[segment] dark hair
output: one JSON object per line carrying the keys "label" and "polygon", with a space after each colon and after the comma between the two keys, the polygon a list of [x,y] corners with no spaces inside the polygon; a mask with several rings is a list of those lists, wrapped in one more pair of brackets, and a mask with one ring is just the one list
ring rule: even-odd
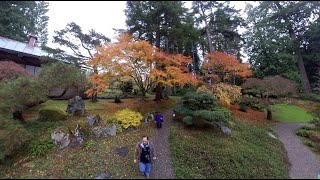
{"label": "dark hair", "polygon": [[148,141],[148,136],[144,135],[142,138],[146,137]]}

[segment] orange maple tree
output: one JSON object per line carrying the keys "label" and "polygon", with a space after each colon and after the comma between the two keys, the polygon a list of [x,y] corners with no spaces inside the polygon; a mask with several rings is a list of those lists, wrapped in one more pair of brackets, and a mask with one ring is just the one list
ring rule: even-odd
{"label": "orange maple tree", "polygon": [[[102,82],[109,83],[114,80],[123,81],[133,79],[143,96],[145,96],[146,92],[155,84],[159,83],[170,84],[176,83],[181,85],[189,83],[195,83],[195,81],[191,74],[187,73],[185,64],[192,61],[191,59],[181,55],[171,55],[160,51],[146,41],[135,38],[126,32],[117,36],[117,42],[107,44],[103,47],[98,48],[98,52],[93,59],[88,62],[88,65],[94,65],[98,67],[100,72],[93,77],[89,77],[96,83],[102,85],[98,85],[99,92],[101,92],[108,87]],[[161,66],[161,69],[156,69],[154,65]]]}
{"label": "orange maple tree", "polygon": [[232,77],[239,76],[244,78],[252,75],[252,72],[250,68],[249,64],[240,63],[236,58],[235,56],[227,54],[228,53],[222,52],[217,51],[215,52],[211,52],[205,55],[205,57],[203,65],[203,70],[207,75],[207,77],[211,78],[219,82],[224,82],[232,76]]}

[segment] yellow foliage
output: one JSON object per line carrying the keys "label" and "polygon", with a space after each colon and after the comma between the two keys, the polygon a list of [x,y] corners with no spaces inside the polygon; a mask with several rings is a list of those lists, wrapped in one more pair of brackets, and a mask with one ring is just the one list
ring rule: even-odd
{"label": "yellow foliage", "polygon": [[241,97],[242,93],[241,92],[241,87],[233,85],[231,85],[223,83],[219,83],[211,86],[206,86],[204,85],[198,88],[197,91],[198,92],[207,92],[216,96],[219,104],[223,106],[228,106],[232,103],[234,103],[238,102]]}
{"label": "yellow foliage", "polygon": [[120,124],[121,124],[124,129],[126,129],[131,126],[135,126],[135,127],[140,125],[141,124],[141,120],[143,119],[142,115],[138,112],[136,112],[130,109],[126,108],[121,110],[115,113],[115,117],[119,123]]}
{"label": "yellow foliage", "polygon": [[212,94],[212,91],[209,89],[204,85],[203,85],[199,87],[196,92],[198,93],[202,92],[206,92],[207,93]]}
{"label": "yellow foliage", "polygon": [[228,106],[231,104],[229,103],[234,103],[238,101],[241,97],[242,93],[241,92],[241,87],[233,85],[231,85],[223,83],[219,83],[212,86],[212,93],[217,96],[218,100],[219,100],[218,103],[220,102],[222,106]]}

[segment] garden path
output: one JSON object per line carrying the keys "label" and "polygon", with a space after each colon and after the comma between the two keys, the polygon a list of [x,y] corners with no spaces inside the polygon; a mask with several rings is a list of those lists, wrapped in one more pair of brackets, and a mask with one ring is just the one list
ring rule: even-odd
{"label": "garden path", "polygon": [[320,159],[305,145],[303,143],[298,137],[295,133],[295,130],[307,124],[308,123],[279,123],[272,129],[278,134],[279,138],[282,142],[287,153],[290,165],[289,174],[290,179],[317,179],[318,173],[320,177]]}

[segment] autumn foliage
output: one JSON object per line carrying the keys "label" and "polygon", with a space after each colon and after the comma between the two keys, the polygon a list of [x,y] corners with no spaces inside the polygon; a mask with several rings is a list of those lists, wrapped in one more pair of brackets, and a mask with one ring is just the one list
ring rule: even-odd
{"label": "autumn foliage", "polygon": [[212,94],[216,96],[218,101],[217,100],[218,104],[228,107],[232,104],[237,103],[240,99],[242,94],[241,91],[241,87],[235,85],[231,85],[223,83],[218,83],[220,84],[210,85],[204,85],[198,88],[197,91],[198,92],[206,92]]}
{"label": "autumn foliage", "polygon": [[280,76],[269,76],[267,77],[262,78],[264,79],[251,78],[247,79],[246,82],[241,85],[241,86],[244,90],[245,93],[250,93],[259,95],[264,97],[273,96],[282,96],[295,95],[297,92],[297,88],[295,82],[293,81]]}
{"label": "autumn foliage", "polygon": [[211,78],[218,82],[223,82],[233,76],[247,77],[251,75],[252,73],[248,64],[241,63],[237,60],[235,56],[231,55],[228,54],[224,52],[220,52],[216,51],[217,52],[212,52],[205,55],[205,59],[203,65],[203,70],[207,75],[207,77]]}
{"label": "autumn foliage", "polygon": [[153,85],[158,83],[171,84],[175,83],[183,85],[189,83],[195,83],[195,81],[191,74],[187,73],[187,69],[186,64],[192,61],[190,58],[183,56],[179,54],[175,55],[171,55],[160,51],[146,41],[137,39],[129,34],[125,33],[118,36],[117,42],[107,44],[103,47],[98,48],[98,52],[93,59],[88,62],[88,65],[97,66],[100,72],[90,78],[94,83],[99,84],[97,88],[102,90],[108,87],[104,82],[108,84],[115,81],[123,82],[132,79],[139,88],[139,89],[144,96],[146,93]]}
{"label": "autumn foliage", "polygon": [[0,61],[0,80],[8,80],[13,78],[17,78],[18,76],[33,77],[29,72],[18,64],[12,61]]}
{"label": "autumn foliage", "polygon": [[143,116],[138,112],[136,112],[130,109],[126,108],[116,112],[115,115],[114,115],[119,124],[121,124],[122,128],[126,129],[130,127],[131,126],[136,127],[140,125],[141,125],[141,121],[143,118]]}

